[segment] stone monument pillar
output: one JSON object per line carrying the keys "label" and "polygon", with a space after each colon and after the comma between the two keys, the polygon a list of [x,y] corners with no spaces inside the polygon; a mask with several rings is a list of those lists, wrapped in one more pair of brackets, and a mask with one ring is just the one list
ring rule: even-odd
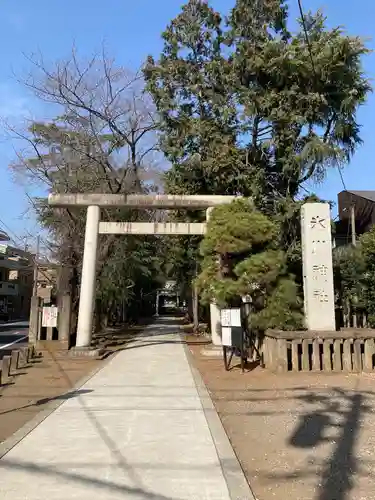
{"label": "stone monument pillar", "polygon": [[301,228],[302,242],[303,276],[305,319],[306,326],[309,330],[322,331],[332,331],[336,329],[335,316],[332,252],[332,241],[330,207],[328,203],[305,203],[301,210]]}

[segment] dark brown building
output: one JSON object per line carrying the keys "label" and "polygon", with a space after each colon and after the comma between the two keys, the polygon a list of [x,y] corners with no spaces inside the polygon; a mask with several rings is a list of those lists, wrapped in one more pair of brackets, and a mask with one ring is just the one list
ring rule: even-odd
{"label": "dark brown building", "polygon": [[337,246],[341,246],[351,242],[351,210],[354,209],[355,221],[355,231],[357,236],[367,232],[375,222],[375,191],[350,191],[346,190],[338,193],[338,210],[339,220],[336,224],[336,229],[335,240]]}

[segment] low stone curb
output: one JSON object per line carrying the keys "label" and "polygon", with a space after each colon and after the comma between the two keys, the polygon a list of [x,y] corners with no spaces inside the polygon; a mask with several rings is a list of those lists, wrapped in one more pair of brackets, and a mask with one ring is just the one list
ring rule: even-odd
{"label": "low stone curb", "polygon": [[20,354],[19,350],[12,350],[11,355],[11,368],[13,369],[17,369],[19,364]]}
{"label": "low stone curb", "polygon": [[224,477],[226,481],[231,500],[257,500],[253,493],[227,435],[204,382],[198,370],[194,367],[192,357],[188,346],[184,341],[184,347],[193,377],[206,419],[220,462]]}
{"label": "low stone curb", "polygon": [[25,367],[29,362],[35,355],[35,351],[33,345],[28,347],[21,347],[21,348],[12,350],[11,354],[3,356],[2,360],[0,362],[0,387],[4,384],[8,384],[12,378],[12,374],[13,370]]}
{"label": "low stone curb", "polygon": [[6,384],[8,383],[10,379],[11,361],[11,356],[9,355],[4,355],[1,361],[0,370],[0,384]]}

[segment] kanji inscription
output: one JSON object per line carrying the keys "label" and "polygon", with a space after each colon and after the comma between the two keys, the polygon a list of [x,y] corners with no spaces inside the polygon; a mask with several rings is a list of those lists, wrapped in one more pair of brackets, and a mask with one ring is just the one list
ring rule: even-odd
{"label": "kanji inscription", "polygon": [[306,203],[301,209],[303,269],[305,314],[306,325],[309,330],[325,330],[330,331],[335,330],[335,322],[332,255],[332,244],[330,208],[329,204],[323,203]]}
{"label": "kanji inscription", "polygon": [[326,228],[326,223],[325,219],[319,216],[315,216],[311,218],[310,222],[310,226],[313,230],[316,227],[320,227],[324,229]]}
{"label": "kanji inscription", "polygon": [[318,302],[327,302],[329,301],[328,294],[322,289],[317,289],[312,293],[314,293],[314,297],[320,301]]}
{"label": "kanji inscription", "polygon": [[318,279],[320,275],[321,276],[327,276],[328,274],[328,266],[324,265],[325,264],[321,264],[319,265],[314,265],[312,266],[313,276],[314,279]]}

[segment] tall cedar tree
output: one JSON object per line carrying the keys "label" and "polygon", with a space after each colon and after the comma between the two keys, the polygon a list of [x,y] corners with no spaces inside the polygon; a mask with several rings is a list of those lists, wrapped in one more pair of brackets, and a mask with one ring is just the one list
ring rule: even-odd
{"label": "tall cedar tree", "polygon": [[292,35],[288,29],[288,9],[284,0],[238,0],[225,20],[204,1],[190,0],[163,33],[164,48],[158,61],[149,56],[144,72],[148,89],[152,94],[161,118],[161,147],[173,166],[166,176],[168,192],[215,194],[239,194],[254,197],[257,205],[274,209],[275,199],[296,198],[302,184],[311,179],[322,179],[328,167],[348,160],[360,142],[356,113],[371,87],[362,74],[361,57],[368,52],[360,38],[347,36],[340,28],[328,29],[320,12],[305,17],[310,49],[300,21],[300,30]]}
{"label": "tall cedar tree", "polygon": [[[185,194],[232,194],[250,196],[262,212],[276,218],[283,228],[280,240],[294,269],[301,269],[301,258],[295,256],[299,251],[299,194],[305,182],[323,179],[329,167],[344,166],[361,142],[356,114],[370,89],[369,81],[363,76],[361,59],[368,51],[360,38],[346,35],[340,27],[329,29],[321,12],[305,15],[308,45],[302,22],[298,20],[299,30],[290,33],[287,3],[283,0],[237,0],[232,10],[224,17],[203,0],[190,0],[163,33],[164,47],[158,59],[148,58],[144,71],[147,87],[154,99],[160,118],[160,145],[172,166],[165,178],[167,192]],[[190,274],[195,264],[191,261],[188,267]]]}

